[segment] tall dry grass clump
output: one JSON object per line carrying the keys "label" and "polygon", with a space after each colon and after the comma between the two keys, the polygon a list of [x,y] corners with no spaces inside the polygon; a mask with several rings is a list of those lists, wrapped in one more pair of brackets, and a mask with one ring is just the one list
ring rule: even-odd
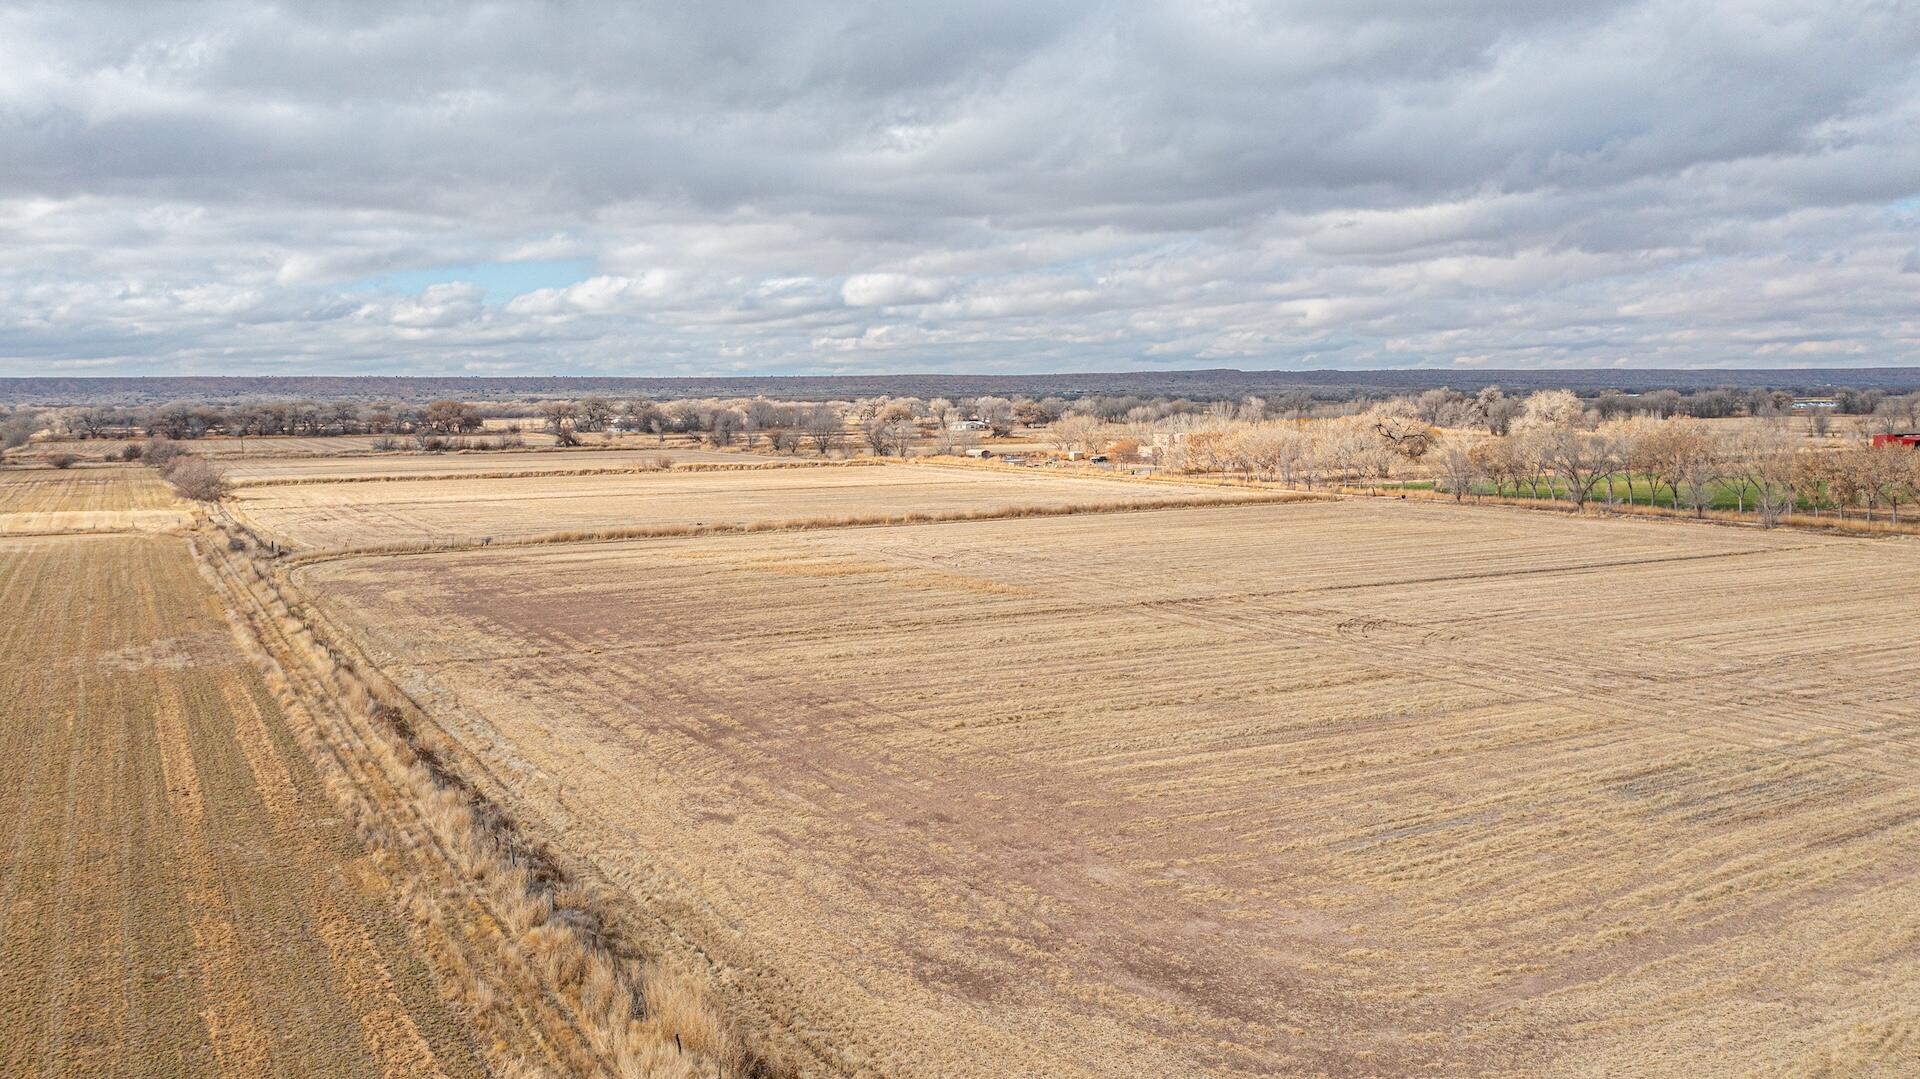
{"label": "tall dry grass clump", "polygon": [[450,996],[471,1019],[496,1070],[508,1074],[566,1074],[592,1076],[767,1076],[776,1072],[747,1048],[698,981],[621,950],[608,933],[603,900],[573,880],[500,809],[448,764],[451,748],[400,689],[366,662],[332,641],[295,586],[241,553],[252,545],[245,531],[208,529],[195,537],[194,550],[203,571],[227,599],[237,639],[261,669],[324,784],[382,870]]}

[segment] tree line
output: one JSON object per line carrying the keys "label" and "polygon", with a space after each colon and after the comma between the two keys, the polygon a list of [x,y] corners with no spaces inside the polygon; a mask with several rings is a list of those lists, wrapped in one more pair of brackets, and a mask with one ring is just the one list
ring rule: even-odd
{"label": "tree line", "polygon": [[1236,472],[1305,487],[1373,482],[1408,473],[1425,477],[1458,500],[1481,495],[1564,500],[1573,506],[1664,504],[1702,514],[1722,502],[1770,527],[1790,513],[1883,516],[1897,524],[1901,508],[1920,500],[1920,449],[1894,442],[1872,445],[1873,426],[1858,426],[1836,447],[1809,424],[1804,434],[1784,413],[1758,415],[1731,425],[1688,415],[1635,414],[1616,418],[1568,391],[1544,391],[1520,400],[1510,416],[1495,419],[1480,407],[1440,415],[1455,426],[1434,423],[1435,411],[1416,398],[1385,402],[1349,416],[1317,421],[1250,421],[1167,428],[1154,432],[1163,467],[1193,472]]}

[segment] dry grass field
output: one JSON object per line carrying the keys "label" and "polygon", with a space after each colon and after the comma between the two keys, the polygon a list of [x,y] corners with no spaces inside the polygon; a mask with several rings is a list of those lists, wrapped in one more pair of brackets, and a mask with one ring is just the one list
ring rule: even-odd
{"label": "dry grass field", "polygon": [[865,465],[774,470],[470,479],[451,478],[438,482],[293,484],[242,488],[234,510],[261,533],[294,548],[333,549],[401,542],[463,542],[626,527],[732,523],[887,514],[986,511],[1009,507],[1047,507],[1110,502],[1146,504],[1199,497],[1242,498],[1245,492],[940,467]]}
{"label": "dry grass field", "polygon": [[[466,749],[478,780],[559,850],[625,893],[660,949],[706,963],[737,1018],[811,1071],[880,1074],[1906,1075],[1920,1054],[1920,716],[1915,708],[1920,554],[1908,543],[1397,503],[1340,502],[676,539],[325,561],[294,575]],[[323,504],[281,505],[281,521],[327,543]],[[453,500],[381,510],[411,525],[461,511]]]}
{"label": "dry grass field", "polygon": [[155,530],[184,526],[188,517],[178,508],[171,490],[155,471],[134,466],[85,466],[66,469],[0,469],[0,535],[14,535],[106,531]]}
{"label": "dry grass field", "polygon": [[[351,831],[316,781],[273,696],[243,655],[181,539],[159,535],[0,539],[0,813],[0,1073],[9,1076],[484,1075],[470,1032],[450,1011]],[[145,491],[80,489],[87,504],[145,505]],[[118,473],[57,473],[62,481],[92,482]]]}
{"label": "dry grass field", "polygon": [[252,458],[228,461],[230,476],[238,483],[253,485],[292,481],[386,479],[392,477],[443,478],[506,472],[561,472],[596,469],[638,469],[651,467],[663,455],[676,464],[755,464],[778,459],[760,455],[693,448],[645,449],[586,449],[526,451],[480,451],[432,454],[416,453],[353,457],[306,457]]}

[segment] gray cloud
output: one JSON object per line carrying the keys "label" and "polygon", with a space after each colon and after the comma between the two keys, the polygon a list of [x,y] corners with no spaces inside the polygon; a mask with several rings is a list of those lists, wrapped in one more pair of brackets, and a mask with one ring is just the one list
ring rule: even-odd
{"label": "gray cloud", "polygon": [[[589,3],[9,5],[0,21],[0,371],[622,371],[1113,368],[1146,365],[1320,366],[1614,363],[1666,366],[1915,363],[1920,290],[1920,11],[1910,3],[1430,3],[1306,1],[1257,5],[1127,4],[594,5]],[[579,260],[584,279],[497,298],[457,273],[403,295],[384,276],[520,260]]]}

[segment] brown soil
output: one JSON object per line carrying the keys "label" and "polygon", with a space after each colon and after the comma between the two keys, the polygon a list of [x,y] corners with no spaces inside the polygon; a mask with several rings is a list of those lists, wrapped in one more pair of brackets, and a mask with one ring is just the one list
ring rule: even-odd
{"label": "brown soil", "polygon": [[817,1071],[898,1074],[1902,1074],[1920,1039],[1920,809],[1912,612],[1920,606],[1920,562],[1908,544],[1375,503],[1335,503],[689,539],[327,562],[296,573],[458,741],[482,784],[577,867],[626,895],[630,930],[707,969],[740,1020]]}

